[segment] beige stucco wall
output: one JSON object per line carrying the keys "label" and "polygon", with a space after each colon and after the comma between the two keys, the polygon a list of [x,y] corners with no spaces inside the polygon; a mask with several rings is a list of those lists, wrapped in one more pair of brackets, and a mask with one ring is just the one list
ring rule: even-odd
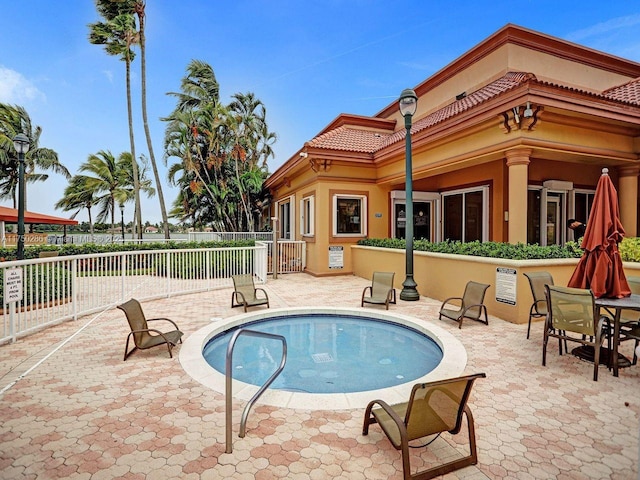
{"label": "beige stucco wall", "polygon": [[[532,297],[528,281],[523,273],[543,270],[550,272],[556,285],[567,285],[579,259],[563,259],[518,261],[479,257],[421,252],[414,252],[414,277],[420,295],[442,301],[451,296],[462,296],[466,283],[471,280],[490,285],[485,297],[485,303],[489,314],[513,323],[527,323]],[[374,271],[395,271],[395,287],[401,290],[405,275],[405,250],[399,250],[359,246],[352,246],[353,274],[365,278],[371,278]],[[517,273],[508,279],[515,279],[515,305],[496,301],[496,281],[498,268],[514,269]],[[640,264],[624,262],[625,273],[630,276],[640,276]]]}

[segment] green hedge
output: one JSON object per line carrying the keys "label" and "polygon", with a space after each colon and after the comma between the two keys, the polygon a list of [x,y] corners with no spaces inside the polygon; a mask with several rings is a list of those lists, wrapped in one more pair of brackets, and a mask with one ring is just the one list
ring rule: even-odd
{"label": "green hedge", "polygon": [[[237,240],[235,241],[182,242],[171,241],[167,242],[132,243],[116,244],[97,244],[93,243],[79,244],[68,244],[59,246],[49,245],[38,245],[25,247],[24,258],[27,259],[38,258],[41,251],[58,251],[60,256],[80,255],[100,253],[108,253],[126,251],[135,251],[177,249],[218,248],[255,246],[255,240]],[[0,249],[0,261],[11,261],[16,259],[16,247]]]}
{"label": "green hedge", "polygon": [[[423,240],[414,240],[414,250],[419,251],[498,258],[517,260],[563,258],[579,258],[583,253],[576,242],[569,242],[564,246],[542,246],[519,243],[513,244],[498,242],[481,242],[477,241],[469,242],[452,241],[434,242]],[[363,239],[358,242],[359,245],[387,248],[406,249],[405,239]]]}

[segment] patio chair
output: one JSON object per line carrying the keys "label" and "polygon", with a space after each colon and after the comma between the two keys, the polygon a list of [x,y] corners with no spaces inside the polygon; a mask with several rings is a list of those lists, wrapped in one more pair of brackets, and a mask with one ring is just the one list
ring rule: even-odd
{"label": "patio chair", "polygon": [[[253,275],[249,274],[245,274],[241,275],[236,275],[232,276],[234,287],[234,292],[232,293],[231,308],[242,306],[244,307],[244,312],[247,312],[247,308],[253,306],[266,305],[269,309],[269,301],[268,296],[265,290],[261,288],[256,288],[254,282]],[[257,296],[258,292],[262,292],[262,296]]]}
{"label": "patio chair", "polygon": [[[445,299],[441,306],[439,314],[439,319],[445,317],[458,322],[461,329],[463,319],[468,318],[474,320],[479,321],[488,325],[487,307],[483,304],[485,294],[490,285],[469,281],[466,285],[464,293],[462,297],[452,297]],[[445,308],[445,306],[450,303],[454,307],[454,303],[460,303],[459,309]],[[484,312],[484,321],[480,318]]]}
{"label": "patio chair", "polygon": [[[369,425],[377,423],[396,450],[401,450],[404,479],[430,479],[477,463],[477,455],[474,420],[467,402],[475,379],[487,377],[483,372],[478,374],[418,384],[414,385],[408,402],[390,406],[382,400],[375,400],[369,403],[365,411],[363,429],[363,435],[368,435]],[[469,440],[470,455],[411,474],[409,447],[409,442],[432,435],[448,432],[456,436],[461,430],[463,413],[466,414]],[[422,446],[429,446],[430,441]],[[372,408],[377,404],[378,408]]]}
{"label": "patio chair", "polygon": [[584,289],[546,285],[545,290],[549,312],[546,319],[544,332],[542,365],[546,367],[546,355],[548,339],[552,337],[567,341],[576,342],[594,349],[594,368],[593,381],[597,380],[604,326],[606,319],[605,315],[595,320],[594,296],[590,290]]}
{"label": "patio chair", "polygon": [[547,306],[547,302],[545,294],[545,285],[554,285],[553,279],[550,273],[543,271],[536,272],[524,273],[522,274],[528,279],[533,297],[533,302],[530,308],[527,332],[527,338],[529,340],[531,324],[533,318],[546,318],[548,311]]}
{"label": "patio chair", "polygon": [[[638,347],[640,344],[640,312],[631,310],[623,310],[621,314],[620,335],[620,341],[634,340],[635,342],[632,365],[636,365],[638,358]],[[626,277],[632,294],[640,294],[640,277],[634,276]]]}
{"label": "patio chair", "polygon": [[[361,306],[363,307],[365,303],[374,304],[385,304],[387,311],[390,303],[396,304],[396,291],[393,285],[395,272],[373,272],[372,285],[365,288],[362,294]],[[370,294],[367,296],[367,291]]]}
{"label": "patio chair", "polygon": [[[128,321],[131,331],[127,337],[124,356],[124,361],[137,349],[146,349],[167,344],[168,351],[171,359],[172,357],[172,348],[178,343],[182,343],[181,338],[183,334],[178,328],[177,324],[173,321],[167,318],[162,318],[146,319],[140,304],[137,300],[132,299],[116,307],[124,312]],[[148,322],[162,321],[171,323],[176,330],[165,332],[148,327]],[[129,341],[133,337],[134,347],[131,351],[128,351]]]}

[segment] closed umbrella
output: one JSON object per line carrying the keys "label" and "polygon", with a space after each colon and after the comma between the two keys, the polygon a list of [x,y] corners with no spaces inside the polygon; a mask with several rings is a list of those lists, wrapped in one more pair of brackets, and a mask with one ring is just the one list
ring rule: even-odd
{"label": "closed umbrella", "polygon": [[620,298],[629,296],[631,292],[625,276],[617,244],[623,239],[625,232],[620,220],[619,211],[619,205],[617,193],[609,176],[607,168],[603,168],[602,173],[597,185],[592,207],[581,246],[585,251],[568,283],[568,287],[591,289],[595,297]]}

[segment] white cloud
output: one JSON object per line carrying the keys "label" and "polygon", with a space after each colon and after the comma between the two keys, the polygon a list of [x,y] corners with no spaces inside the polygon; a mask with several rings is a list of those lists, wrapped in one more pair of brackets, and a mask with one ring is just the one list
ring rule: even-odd
{"label": "white cloud", "polygon": [[588,38],[600,36],[613,33],[617,31],[634,27],[640,24],[640,14],[632,15],[614,18],[594,25],[590,27],[573,32],[568,34],[566,38],[571,41],[578,42]]}
{"label": "white cloud", "polygon": [[25,102],[39,99],[44,100],[46,99],[45,95],[30,81],[20,73],[0,65],[0,102],[7,103],[20,104]]}
{"label": "white cloud", "polygon": [[113,83],[113,72],[110,70],[104,70],[103,73],[106,77],[108,79],[109,83]]}

